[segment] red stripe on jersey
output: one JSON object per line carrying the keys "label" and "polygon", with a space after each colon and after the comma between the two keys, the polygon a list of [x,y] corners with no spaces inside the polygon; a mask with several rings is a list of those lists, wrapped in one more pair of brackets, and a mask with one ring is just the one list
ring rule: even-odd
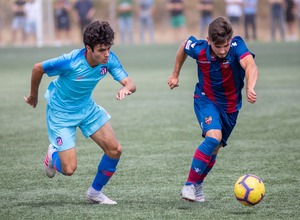
{"label": "red stripe on jersey", "polygon": [[240,60],[247,56],[248,55],[252,55],[250,54],[252,53],[248,52],[244,54],[240,57]]}
{"label": "red stripe on jersey", "polygon": [[215,101],[215,97],[212,89],[212,85],[210,75],[210,64],[208,64],[209,61],[207,60],[206,55],[206,49],[202,49],[204,50],[201,50],[198,57],[198,61],[204,61],[208,63],[202,64],[200,63],[202,62],[198,62],[199,67],[201,71],[203,74],[203,91],[208,98],[213,101]]}
{"label": "red stripe on jersey", "polygon": [[229,65],[226,67],[223,65],[221,69],[222,75],[222,83],[224,91],[224,94],[226,98],[227,102],[227,107],[226,112],[229,113],[235,112],[237,107],[237,102],[236,104],[237,96],[237,91],[236,89],[233,75],[232,70]]}

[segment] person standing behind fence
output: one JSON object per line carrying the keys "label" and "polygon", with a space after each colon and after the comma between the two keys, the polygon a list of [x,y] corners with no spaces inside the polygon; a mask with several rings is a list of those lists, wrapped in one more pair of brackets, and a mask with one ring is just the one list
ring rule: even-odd
{"label": "person standing behind fence", "polygon": [[70,20],[69,13],[71,9],[71,5],[70,5],[69,1],[63,0],[56,0],[54,7],[55,24],[56,34],[56,45],[59,46],[63,44],[70,44],[71,40],[70,31]]}
{"label": "person standing behind fence", "polygon": [[243,1],[244,0],[225,0],[226,4],[226,15],[229,20],[231,23],[234,31],[237,35],[241,35],[241,23],[243,11],[242,7]]}
{"label": "person standing behind fence", "polygon": [[[24,8],[25,13],[26,17],[26,24],[25,29],[28,42],[29,43],[37,44],[37,32],[38,6],[38,2],[35,0],[28,0],[25,5]],[[28,39],[31,37],[33,39]],[[32,42],[29,41],[32,40]]]}
{"label": "person standing behind fence", "polygon": [[132,0],[118,0],[117,12],[119,27],[120,35],[121,39],[121,43],[124,44],[126,43],[126,38],[128,38],[128,43],[131,44],[133,43],[133,5]]}
{"label": "person standing behind fence", "polygon": [[296,14],[295,16],[296,8],[296,2],[293,0],[285,0],[286,7],[285,8],[285,16],[287,27],[287,36],[286,40],[289,41],[294,41],[297,39],[296,34]]}
{"label": "person standing behind fence", "polygon": [[298,26],[298,32],[300,35],[300,0],[298,0],[296,1],[297,5],[297,12]]}
{"label": "person standing behind fence", "polygon": [[92,22],[96,11],[94,5],[91,0],[77,0],[75,3],[74,7],[76,12],[75,15],[75,21],[79,24],[82,35],[83,34],[86,27],[88,25]]}
{"label": "person standing behind fence", "polygon": [[245,39],[247,40],[251,39],[249,37],[249,27],[251,27],[252,31],[252,39],[255,40],[257,39],[256,27],[256,23],[257,5],[257,0],[243,0],[244,14],[245,18],[244,21],[245,35]]}
{"label": "person standing behind fence", "polygon": [[212,22],[213,18],[214,0],[200,0],[198,5],[197,7],[200,12],[200,20],[199,24],[200,28],[200,36],[201,38],[205,38],[207,32],[207,28],[210,23]]}
{"label": "person standing behind fence", "polygon": [[166,7],[170,14],[170,24],[173,30],[173,35],[175,38],[175,42],[180,42],[184,36],[185,28],[186,23],[184,13],[184,5],[182,0],[169,0],[167,3]]}
{"label": "person standing behind fence", "polygon": [[284,41],[285,39],[285,34],[284,15],[284,0],[269,0],[270,6],[270,14],[271,32],[271,40],[274,41],[276,40],[276,27],[278,27],[279,28],[281,40]]}
{"label": "person standing behind fence", "polygon": [[145,42],[145,34],[147,28],[149,35],[149,40],[152,44],[154,41],[154,23],[153,19],[154,1],[152,0],[139,0],[138,3],[138,10],[140,26],[140,42],[143,43]]}
{"label": "person standing behind fence", "polygon": [[17,37],[18,32],[21,31],[22,41],[22,42],[26,41],[26,34],[25,30],[26,20],[24,8],[26,1],[24,0],[16,0],[13,2],[12,9],[13,14],[12,27],[12,43],[16,43]]}

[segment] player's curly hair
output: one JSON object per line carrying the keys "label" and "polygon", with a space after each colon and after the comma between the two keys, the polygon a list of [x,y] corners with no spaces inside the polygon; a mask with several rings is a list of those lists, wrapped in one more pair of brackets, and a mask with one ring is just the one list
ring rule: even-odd
{"label": "player's curly hair", "polygon": [[110,26],[108,22],[104,21],[100,22],[101,21],[95,21],[87,26],[84,32],[83,37],[83,42],[85,46],[88,45],[92,50],[93,52],[95,46],[99,44],[107,46],[110,46],[114,44],[114,38],[115,34],[113,30]]}
{"label": "player's curly hair", "polygon": [[210,24],[208,28],[208,36],[212,42],[216,44],[223,43],[229,40],[231,40],[233,33],[232,25],[228,19],[224,17],[219,17],[210,23]]}

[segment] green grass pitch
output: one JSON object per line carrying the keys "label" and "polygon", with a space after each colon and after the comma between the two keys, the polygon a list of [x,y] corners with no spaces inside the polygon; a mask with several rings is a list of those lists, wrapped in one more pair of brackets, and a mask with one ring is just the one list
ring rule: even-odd
{"label": "green grass pitch", "polygon": [[[0,188],[0,219],[164,219],[299,219],[300,210],[299,182],[300,152],[300,43],[250,43],[248,48],[256,54],[256,60],[260,74],[257,86],[258,102],[253,105],[244,100],[237,125],[225,149],[220,150],[215,167],[206,180],[204,189],[208,201],[202,204],[185,202],[180,199],[180,191],[186,179],[193,153],[202,140],[201,133],[193,111],[193,93],[196,80],[196,66],[193,60],[188,59],[182,69],[179,87],[172,91],[168,88],[167,79],[172,70],[178,45],[132,46],[114,46],[113,50],[118,56],[124,67],[137,85],[137,92],[122,101],[118,101],[114,98],[120,85],[109,76],[100,82],[93,95],[96,102],[104,107],[112,116],[111,121],[117,136],[124,148],[117,171],[103,192],[118,202],[117,206],[100,206],[88,204],[85,200],[85,193],[94,177],[99,160],[103,153],[90,139],[85,139],[79,130],[77,139],[78,167],[73,177],[65,177],[59,174],[51,180],[44,176],[43,161],[48,145],[45,117],[45,101],[43,96],[47,86],[51,79],[45,76],[40,87],[39,104],[35,110],[24,103],[23,96],[28,95],[32,67],[34,63],[69,52],[72,48],[0,48],[0,171],[1,175]],[[266,189],[266,195],[263,201],[255,207],[244,207],[234,198],[233,187],[238,177],[251,172],[263,179]]]}

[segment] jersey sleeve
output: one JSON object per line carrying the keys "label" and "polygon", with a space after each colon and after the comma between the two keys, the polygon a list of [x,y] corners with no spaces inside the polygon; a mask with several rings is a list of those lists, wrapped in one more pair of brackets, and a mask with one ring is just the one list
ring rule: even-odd
{"label": "jersey sleeve", "polygon": [[255,54],[252,53],[247,47],[244,41],[241,37],[238,36],[234,37],[231,43],[231,45],[236,49],[234,50],[239,59],[240,60],[244,58],[244,57],[248,55],[252,55],[253,57],[254,58],[255,58]]}
{"label": "jersey sleeve", "polygon": [[204,40],[197,40],[194,36],[190,36],[186,42],[184,49],[184,52],[189,56],[195,59],[199,59],[198,58],[200,52],[204,47],[206,41]]}
{"label": "jersey sleeve", "polygon": [[128,73],[124,70],[120,62],[116,56],[113,52],[111,52],[109,61],[108,66],[108,70],[109,72],[116,81],[120,81],[127,77],[128,77]]}
{"label": "jersey sleeve", "polygon": [[49,77],[64,74],[62,73],[67,73],[70,66],[70,62],[71,56],[70,54],[64,54],[64,55],[54,58],[44,61],[42,64],[43,69],[45,72]]}

